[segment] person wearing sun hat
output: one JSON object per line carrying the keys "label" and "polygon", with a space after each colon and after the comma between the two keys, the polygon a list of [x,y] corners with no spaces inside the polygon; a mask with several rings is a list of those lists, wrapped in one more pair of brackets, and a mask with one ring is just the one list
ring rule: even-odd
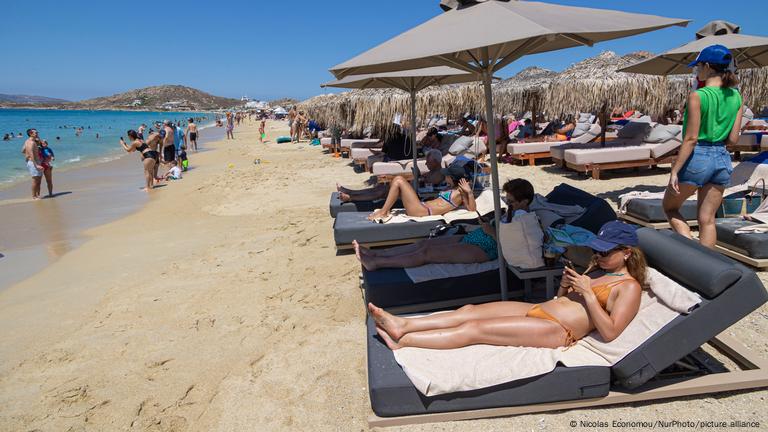
{"label": "person wearing sun hat", "polygon": [[689,67],[694,68],[695,79],[704,86],[697,89],[689,95],[683,121],[683,141],[676,160],[672,167],[668,184],[663,201],[664,211],[673,230],[691,239],[690,227],[679,211],[684,202],[694,193],[698,192],[698,219],[700,243],[712,249],[716,245],[715,215],[721,204],[724,190],[730,182],[733,167],[726,145],[735,144],[738,140],[743,111],[743,98],[735,87],[738,83],[733,56],[727,47],[720,45],[712,45],[702,50]]}

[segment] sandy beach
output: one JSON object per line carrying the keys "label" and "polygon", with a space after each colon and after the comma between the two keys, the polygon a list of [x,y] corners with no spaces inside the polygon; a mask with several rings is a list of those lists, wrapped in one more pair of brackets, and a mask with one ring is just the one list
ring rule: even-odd
{"label": "sandy beach", "polygon": [[[307,143],[275,145],[274,137],[288,134],[286,122],[271,121],[267,129],[269,144],[259,144],[256,121],[236,128],[234,141],[222,140],[207,144],[208,151],[193,155],[194,167],[183,179],[153,191],[145,205],[121,219],[87,230],[83,241],[36,274],[0,292],[0,431],[161,431],[366,430],[370,407],[367,390],[365,347],[365,312],[359,285],[360,266],[353,255],[336,256],[327,201],[336,183],[360,187],[368,175],[355,173],[346,159],[335,159]],[[672,420],[757,421],[767,426],[766,389],[603,408],[387,429],[417,431],[570,430],[571,420]],[[634,189],[658,189],[667,183],[668,169],[606,176],[609,180],[593,181],[552,167],[500,166],[501,178],[526,177],[544,194],[562,181],[613,201],[619,194]],[[767,359],[768,306],[764,306],[729,329],[728,333]],[[759,277],[768,284],[768,272]]]}

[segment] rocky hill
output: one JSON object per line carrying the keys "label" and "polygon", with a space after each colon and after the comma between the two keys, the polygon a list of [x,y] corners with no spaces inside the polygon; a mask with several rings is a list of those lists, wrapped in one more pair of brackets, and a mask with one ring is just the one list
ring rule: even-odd
{"label": "rocky hill", "polygon": [[269,101],[270,106],[275,107],[280,106],[286,108],[297,105],[299,101],[293,98],[280,98],[282,99],[278,99]]}
{"label": "rocky hill", "polygon": [[85,100],[66,104],[66,108],[95,109],[143,109],[160,110],[164,109],[173,110],[204,110],[235,107],[242,104],[241,100],[215,96],[196,89],[179,85],[163,85],[137,89],[115,95]]}
{"label": "rocky hill", "polygon": [[24,95],[20,95],[0,94],[0,103],[33,105],[36,104],[49,105],[53,105],[60,104],[68,102],[68,101],[61,99],[52,98],[40,96]]}

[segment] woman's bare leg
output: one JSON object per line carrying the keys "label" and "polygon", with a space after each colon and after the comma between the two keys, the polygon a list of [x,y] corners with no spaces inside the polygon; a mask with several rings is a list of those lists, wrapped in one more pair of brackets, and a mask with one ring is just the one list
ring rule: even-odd
{"label": "woman's bare leg", "polygon": [[44,175],[46,182],[49,197],[53,196],[53,186],[52,173],[52,169],[51,167],[44,169]]}
{"label": "woman's bare leg", "polygon": [[407,214],[413,216],[424,216],[428,215],[428,211],[422,206],[418,196],[409,183],[401,176],[396,176],[391,183],[386,200],[381,209],[371,214],[368,218],[371,220],[388,215],[398,198],[402,200]]}
{"label": "woman's bare leg", "polygon": [[690,239],[691,237],[690,227],[679,211],[682,206],[687,199],[696,192],[698,186],[680,183],[679,186],[680,193],[676,194],[667,187],[663,200],[663,208],[670,225],[674,231]]}
{"label": "woman's bare leg", "polygon": [[454,311],[443,313],[438,313],[422,317],[412,318],[406,318],[395,316],[372,304],[368,303],[368,310],[376,324],[396,340],[400,339],[406,333],[453,328],[470,321],[507,317],[524,317],[534,305],[529,303],[510,301],[504,302],[495,302],[478,305],[466,305]]}
{"label": "woman's bare leg", "polygon": [[449,235],[430,239],[426,239],[412,244],[376,250],[370,249],[363,246],[360,247],[361,253],[372,256],[395,256],[410,253],[428,247],[433,247],[437,245],[441,245],[445,246],[457,243],[464,237],[460,235]]}
{"label": "woman's bare leg", "polygon": [[477,263],[488,261],[488,256],[482,249],[474,245],[456,243],[448,247],[440,244],[427,244],[422,248],[408,253],[391,256],[381,256],[361,255],[360,258],[362,264],[367,270],[371,271],[381,268],[404,268],[415,267],[427,264],[436,263],[458,264]]}
{"label": "woman's bare leg", "polygon": [[151,158],[146,158],[143,162],[145,174],[146,186],[145,185],[147,191],[153,188],[155,172],[156,172],[156,167],[155,160]]}
{"label": "woman's bare leg", "polygon": [[468,321],[452,328],[407,333],[398,339],[388,338],[389,334],[382,329],[378,329],[380,335],[391,349],[397,349],[403,347],[416,347],[436,349],[447,349],[458,348],[478,344],[484,344],[500,346],[511,346],[556,348],[565,345],[567,340],[566,331],[559,325],[552,321],[536,318],[510,316],[506,317]]}
{"label": "woman's bare leg", "polygon": [[714,248],[716,243],[715,215],[723,200],[724,187],[719,185],[707,184],[699,189],[697,198],[698,202],[699,239],[701,244],[709,248]]}
{"label": "woman's bare leg", "polygon": [[341,200],[345,202],[364,201],[372,201],[386,198],[388,189],[386,185],[381,184],[371,188],[360,190],[353,190],[345,188],[342,186],[337,186],[338,192],[339,190]]}

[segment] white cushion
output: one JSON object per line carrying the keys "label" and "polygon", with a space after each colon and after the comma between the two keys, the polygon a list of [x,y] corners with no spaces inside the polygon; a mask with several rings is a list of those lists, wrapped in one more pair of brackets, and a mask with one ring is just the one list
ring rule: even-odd
{"label": "white cushion", "polygon": [[[350,157],[354,160],[359,160],[366,159],[371,156],[375,154],[372,149],[366,148],[351,148]],[[381,150],[380,148],[376,150]]]}
{"label": "white cushion", "polygon": [[367,142],[368,147],[377,145],[373,145],[379,143],[380,139],[341,139],[340,144],[343,147],[350,147],[350,149],[353,145],[356,147],[361,148],[365,147]]}
{"label": "white cushion", "polygon": [[451,154],[456,155],[461,153],[465,151],[471,147],[473,143],[473,137],[467,136],[459,136],[453,140],[449,148],[448,152]]}
{"label": "white cushion", "polygon": [[629,146],[624,145],[619,146],[589,149],[570,149],[565,151],[564,156],[565,161],[572,164],[579,165],[602,163],[622,162],[649,159],[651,155],[650,147],[644,145],[638,146]]}

